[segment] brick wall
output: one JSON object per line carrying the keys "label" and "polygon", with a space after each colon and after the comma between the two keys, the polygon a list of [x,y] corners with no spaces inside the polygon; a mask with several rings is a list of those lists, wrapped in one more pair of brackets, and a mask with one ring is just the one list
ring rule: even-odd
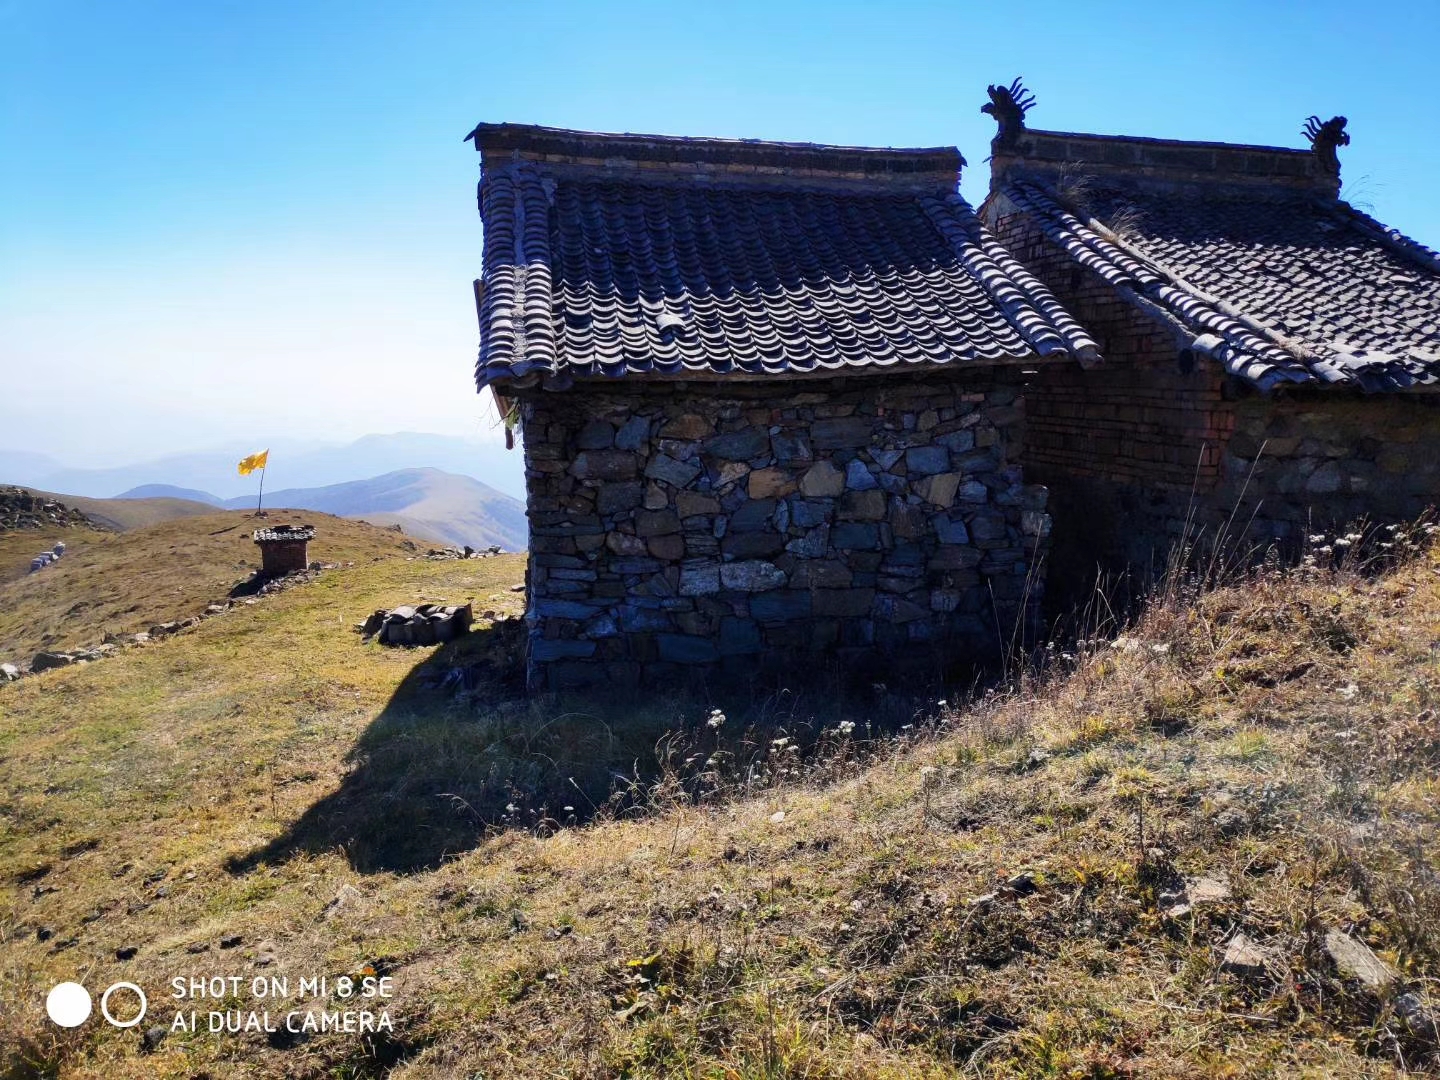
{"label": "brick wall", "polygon": [[593,682],[660,684],[711,668],[742,677],[766,671],[815,671],[817,658],[892,678],[906,662],[988,658],[1021,618],[1029,575],[1049,532],[1044,488],[1024,487],[1015,460],[1023,423],[1019,374],[1006,370],[923,378],[899,374],[820,381],[586,385],[564,393],[531,393],[521,400],[531,538],[528,605],[531,685],[556,688]]}
{"label": "brick wall", "polygon": [[1163,568],[1175,546],[1183,541],[1204,547],[1223,534],[1228,551],[1254,550],[1276,541],[1293,551],[1305,533],[1332,529],[1365,515],[1375,520],[1411,520],[1440,501],[1440,400],[1424,394],[1366,398],[1350,392],[1321,391],[1264,398],[1204,357],[1190,357],[1162,324],[1145,314],[1050,243],[1024,214],[1004,213],[1003,200],[996,199],[987,221],[1010,250],[1045,282],[1099,343],[1104,363],[1086,371],[1072,364],[1038,370],[1027,390],[1027,439],[1021,461],[1028,479],[1048,486],[1055,530],[1050,559],[1049,595],[1060,606],[1087,592],[1097,570],[1129,569],[1144,580]]}

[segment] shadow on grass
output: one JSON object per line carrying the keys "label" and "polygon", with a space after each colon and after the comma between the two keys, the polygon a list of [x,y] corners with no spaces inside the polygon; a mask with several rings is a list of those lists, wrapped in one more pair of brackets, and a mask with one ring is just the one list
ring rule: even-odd
{"label": "shadow on grass", "polygon": [[[227,865],[237,875],[298,856],[342,852],[359,873],[426,871],[474,848],[497,829],[519,827],[543,833],[585,823],[600,813],[628,813],[647,805],[657,776],[682,774],[682,797],[707,797],[721,787],[768,782],[773,736],[808,749],[844,723],[870,741],[903,729],[922,704],[913,691],[901,695],[873,682],[835,668],[826,684],[795,691],[755,684],[718,690],[695,684],[666,694],[633,691],[526,697],[523,678],[523,623],[509,619],[441,646],[415,665],[347,755],[349,769],[338,790],[314,803],[281,837]],[[730,770],[724,779],[701,780],[709,756],[722,757]],[[729,716],[722,731],[711,726],[711,710],[720,705]]]}

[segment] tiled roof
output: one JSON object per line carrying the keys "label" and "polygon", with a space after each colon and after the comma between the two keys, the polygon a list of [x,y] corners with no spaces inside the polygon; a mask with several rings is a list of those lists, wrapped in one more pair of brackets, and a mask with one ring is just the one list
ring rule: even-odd
{"label": "tiled roof", "polygon": [[255,530],[253,534],[254,543],[307,540],[315,538],[315,529],[308,525],[290,525],[286,524]]}
{"label": "tiled roof", "polygon": [[[502,148],[485,145],[483,128],[475,136],[486,157],[480,197],[486,244],[477,383],[568,385],[573,378],[760,376],[937,364],[979,364],[1055,356],[1095,360],[1096,346],[1047,290],[992,239],[954,188],[961,157],[955,150],[888,151],[569,133],[540,129],[525,151],[513,148],[515,127],[504,128],[511,137]],[[706,171],[687,158],[699,159],[707,170],[728,160],[744,171]]]}
{"label": "tiled roof", "polygon": [[1145,184],[1088,178],[1069,201],[1040,179],[1009,176],[998,190],[1020,209],[1031,213],[1046,235],[1073,258],[1192,341],[1191,347],[1218,360],[1226,369],[1266,390],[1285,384],[1339,384],[1379,393],[1440,381],[1440,256],[1335,199],[1283,188],[1152,189]]}

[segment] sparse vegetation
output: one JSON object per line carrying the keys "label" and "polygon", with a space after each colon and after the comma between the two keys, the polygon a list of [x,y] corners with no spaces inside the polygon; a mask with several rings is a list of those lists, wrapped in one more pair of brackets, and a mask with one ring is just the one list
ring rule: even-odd
{"label": "sparse vegetation", "polygon": [[[1386,1075],[1437,1068],[1432,986],[1440,967],[1440,881],[1436,877],[1440,559],[1427,544],[1401,533],[1379,569],[1317,550],[1296,570],[1268,566],[1218,589],[1167,591],[1119,638],[1054,649],[1047,669],[968,702],[843,699],[528,701],[505,679],[512,620],[488,621],[461,646],[405,651],[362,645],[349,624],[377,606],[440,597],[504,615],[517,611],[520,560],[362,563],[106,664],[46,673],[0,689],[0,874],[7,883],[0,962],[0,1037],[12,1076],[759,1076],[780,1077]],[[82,971],[93,985],[128,977],[157,992],[175,975],[363,972],[395,978],[394,1034],[281,1036],[172,1033],[145,1055],[138,1035],[93,1024],[63,1035],[42,1020],[42,989]],[[1334,929],[1371,948],[1396,977],[1377,989],[1338,969],[1324,942]]]}

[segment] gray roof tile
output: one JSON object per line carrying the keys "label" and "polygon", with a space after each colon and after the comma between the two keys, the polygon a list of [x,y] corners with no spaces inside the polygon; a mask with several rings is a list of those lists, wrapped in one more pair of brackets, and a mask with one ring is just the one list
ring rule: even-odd
{"label": "gray roof tile", "polygon": [[[1057,356],[1096,359],[1096,345],[1047,290],[992,238],[950,184],[819,183],[782,172],[764,178],[678,179],[655,170],[585,168],[526,159],[513,152],[485,165],[480,207],[486,231],[478,383],[567,385],[575,378],[646,376],[786,375],[910,365],[979,364]],[[748,143],[742,154],[753,157],[758,144]]]}
{"label": "gray roof tile", "polygon": [[1196,350],[1212,356],[1233,373],[1267,390],[1285,384],[1341,384],[1372,392],[1395,391],[1440,381],[1440,256],[1340,201],[1300,192],[1217,192],[1195,195],[1116,182],[1084,185],[1082,209],[1034,178],[1010,178],[1000,188],[1015,206],[1032,214],[1043,231],[1077,263],[1091,269],[1137,304],[1193,337]]}

